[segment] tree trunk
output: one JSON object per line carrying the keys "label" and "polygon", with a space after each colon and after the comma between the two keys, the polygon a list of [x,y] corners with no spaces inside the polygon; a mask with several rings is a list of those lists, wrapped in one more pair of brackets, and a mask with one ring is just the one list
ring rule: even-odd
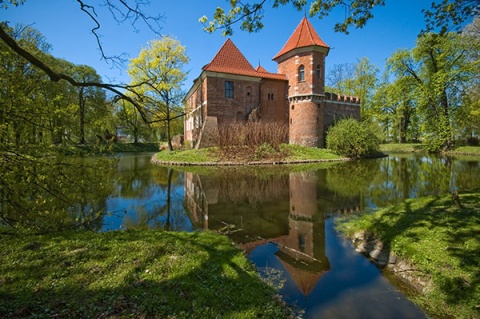
{"label": "tree trunk", "polygon": [[85,144],[85,100],[83,95],[84,91],[84,90],[83,86],[79,91],[79,107],[80,127],[80,144]]}
{"label": "tree trunk", "polygon": [[173,146],[171,140],[171,123],[170,115],[169,102],[168,91],[166,94],[166,120],[167,136],[167,140],[169,152],[173,151]]}

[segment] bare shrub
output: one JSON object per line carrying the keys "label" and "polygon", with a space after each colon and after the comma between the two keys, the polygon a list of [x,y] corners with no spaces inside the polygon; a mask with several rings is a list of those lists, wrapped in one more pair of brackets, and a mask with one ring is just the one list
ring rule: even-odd
{"label": "bare shrub", "polygon": [[219,144],[220,147],[227,147],[238,146],[251,148],[255,148],[263,144],[268,144],[277,150],[280,144],[287,142],[288,138],[288,128],[286,124],[275,122],[249,122],[244,124],[232,124],[224,126],[220,129]]}
{"label": "bare shrub", "polygon": [[223,126],[219,130],[219,147],[225,156],[230,157],[234,155],[238,156],[241,153],[248,156],[258,155],[257,149],[260,147],[265,148],[266,146],[270,147],[275,151],[279,151],[281,144],[288,142],[288,128],[286,124],[277,122],[248,122],[244,124],[232,124]]}

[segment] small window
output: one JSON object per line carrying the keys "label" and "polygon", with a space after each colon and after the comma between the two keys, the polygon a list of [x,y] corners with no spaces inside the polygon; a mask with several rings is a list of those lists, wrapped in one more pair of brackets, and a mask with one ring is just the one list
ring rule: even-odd
{"label": "small window", "polygon": [[234,83],[231,81],[226,81],[225,84],[225,97],[228,98],[234,98]]}
{"label": "small window", "polygon": [[322,78],[322,72],[320,64],[318,65],[317,66],[317,70],[316,68],[317,74],[317,78],[320,79]]}
{"label": "small window", "polygon": [[305,67],[302,65],[300,65],[298,69],[298,81],[301,82],[305,81]]}
{"label": "small window", "polygon": [[268,93],[267,96],[268,101],[269,100],[273,100],[274,98],[274,97],[273,93]]}
{"label": "small window", "polygon": [[298,244],[300,252],[305,252],[306,244],[306,235],[304,234],[299,234],[298,237]]}
{"label": "small window", "polygon": [[294,110],[295,106],[293,104],[291,107],[291,110]]}

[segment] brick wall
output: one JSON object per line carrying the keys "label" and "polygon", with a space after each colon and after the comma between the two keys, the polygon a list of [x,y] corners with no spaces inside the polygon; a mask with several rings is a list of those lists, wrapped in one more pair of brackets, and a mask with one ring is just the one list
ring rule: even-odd
{"label": "brick wall", "polygon": [[[324,81],[325,59],[325,53],[313,51],[315,52],[302,52],[280,61],[278,65],[278,73],[286,75],[289,81],[289,96],[301,95],[314,93],[315,94],[324,94]],[[299,68],[302,64],[304,68],[304,81],[298,82],[298,76]]]}
{"label": "brick wall", "polygon": [[288,113],[288,101],[287,96],[288,84],[286,81],[270,80],[263,80],[260,85],[260,98],[261,116],[261,120],[266,121],[273,121],[286,124],[288,123],[289,114]]}
{"label": "brick wall", "polygon": [[[259,81],[255,81],[243,80],[232,76],[232,78],[214,77],[207,77],[208,85],[207,90],[208,116],[214,116],[218,118],[218,123],[220,126],[232,123],[244,121],[246,117],[254,108],[259,106],[259,97],[260,93],[259,86]],[[234,98],[229,98],[225,97],[225,81],[231,81],[234,85]]]}

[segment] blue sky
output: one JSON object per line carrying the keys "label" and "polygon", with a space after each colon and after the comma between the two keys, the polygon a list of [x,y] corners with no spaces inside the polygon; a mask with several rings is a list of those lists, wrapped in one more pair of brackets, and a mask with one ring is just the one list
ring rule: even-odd
{"label": "blue sky", "polygon": [[[431,0],[387,1],[387,6],[374,8],[374,18],[362,29],[352,29],[349,35],[333,32],[334,23],[343,19],[344,13],[343,9],[336,10],[328,17],[321,20],[316,17],[308,18],[322,39],[331,49],[326,61],[327,72],[335,64],[354,63],[359,59],[366,57],[383,71],[385,61],[398,48],[412,48],[415,44],[416,37],[424,25],[422,9],[430,6]],[[94,67],[105,81],[128,82],[127,72],[113,68],[102,60],[95,39],[90,31],[93,25],[87,16],[79,10],[79,6],[76,0],[27,0],[24,5],[10,8],[6,10],[0,9],[0,20],[7,20],[12,25],[19,23],[32,25],[42,33],[53,47],[51,54],[77,64],[85,64]],[[168,0],[152,0],[148,10],[153,15],[164,14],[165,18],[162,24],[162,34],[175,37],[186,47],[190,60],[186,68],[190,73],[184,86],[187,91],[192,82],[201,73],[201,67],[210,61],[226,40],[220,33],[206,34],[198,20],[202,15],[212,16],[217,6],[227,8],[228,2],[224,0],[207,1],[193,0],[174,1]],[[290,5],[276,9],[269,8],[265,13],[264,29],[257,33],[247,33],[236,28],[231,39],[254,67],[260,64],[271,72],[276,72],[277,66],[271,59],[281,49],[305,14],[297,11]],[[97,7],[102,26],[99,30],[106,54],[117,55],[124,53],[130,58],[136,57],[148,41],[157,38],[145,25],[139,24],[139,29],[136,33],[128,23],[120,25],[112,19],[109,13]],[[94,4],[94,0],[85,2]]]}

